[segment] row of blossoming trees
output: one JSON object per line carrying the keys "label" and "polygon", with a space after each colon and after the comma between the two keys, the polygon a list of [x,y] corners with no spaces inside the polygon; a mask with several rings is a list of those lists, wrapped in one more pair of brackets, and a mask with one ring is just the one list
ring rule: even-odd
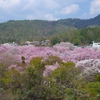
{"label": "row of blossoming trees", "polygon": [[68,42],[64,43],[64,42],[61,43],[56,45],[52,47],[44,47],[24,46],[0,46],[0,98],[3,100],[99,100],[100,98],[100,50],[98,49],[86,47],[82,48],[80,47],[76,47],[72,44]]}

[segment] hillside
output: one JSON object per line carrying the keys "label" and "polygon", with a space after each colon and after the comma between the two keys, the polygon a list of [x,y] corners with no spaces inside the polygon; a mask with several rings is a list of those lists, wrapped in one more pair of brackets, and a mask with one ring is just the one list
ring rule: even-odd
{"label": "hillside", "polygon": [[[100,26],[100,15],[99,15],[94,18],[84,20],[82,19],[70,19],[72,18],[57,20],[59,21],[53,21],[37,20],[19,20],[17,21],[11,20],[7,22],[1,23],[0,26],[0,43],[11,42],[16,41],[14,42],[23,43],[28,40],[30,41],[37,40],[41,40],[45,38],[43,37],[46,37],[54,35],[58,35],[62,33],[68,33],[76,31],[79,29],[86,28],[90,26],[94,28],[94,27],[99,26]],[[67,36],[71,37],[73,36],[69,35]]]}
{"label": "hillside", "polygon": [[89,27],[78,30],[74,30],[69,32],[67,32],[57,35],[53,35],[53,37],[51,37],[52,42],[51,40],[52,44],[56,44],[57,42],[64,41],[68,41],[74,43],[76,45],[88,45],[93,43],[93,41],[98,42],[100,42],[100,26],[94,26],[96,27],[91,26],[93,27]]}
{"label": "hillside", "polygon": [[31,40],[29,41],[35,40],[39,40],[43,38],[44,37],[50,36],[50,35],[54,34],[58,34],[64,32],[71,31],[69,30],[76,29],[62,24],[58,24],[57,22],[53,21],[49,22],[51,21],[35,20],[24,20],[22,21],[10,21],[3,23],[0,24],[0,43],[9,42],[17,41],[18,42],[23,42],[27,40]]}
{"label": "hillside", "polygon": [[67,19],[63,19],[56,21],[61,24],[66,25],[73,27],[75,27],[79,29],[85,28],[92,25],[100,26],[100,13],[99,15],[93,18],[89,19],[83,19],[85,20],[81,19],[70,19],[72,18]]}

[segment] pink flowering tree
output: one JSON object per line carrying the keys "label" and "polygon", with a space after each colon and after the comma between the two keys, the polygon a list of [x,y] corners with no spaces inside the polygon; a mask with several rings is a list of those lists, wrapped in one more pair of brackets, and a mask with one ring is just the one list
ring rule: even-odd
{"label": "pink flowering tree", "polygon": [[90,59],[88,60],[83,60],[77,63],[76,66],[77,67],[81,69],[83,73],[83,74],[87,74],[100,73],[100,59]]}
{"label": "pink flowering tree", "polygon": [[52,72],[59,67],[60,67],[58,63],[57,62],[53,65],[47,65],[45,66],[45,70],[44,70],[43,74],[44,78],[46,76],[51,76]]}
{"label": "pink flowering tree", "polygon": [[[16,62],[19,63],[22,63],[22,58],[23,56],[25,60],[24,60],[27,67],[29,65],[30,61],[33,57],[41,57],[43,58],[42,61],[46,61],[50,56],[55,56],[59,57],[62,61],[62,62],[66,62],[71,61],[75,63],[76,64],[81,61],[88,60],[92,61],[91,60],[91,59],[95,60],[96,59],[100,60],[100,50],[96,49],[96,50],[92,48],[85,47],[85,48],[78,47],[74,47],[74,45],[70,43],[65,43],[63,42],[59,44],[54,45],[56,46],[50,47],[35,47],[31,45],[29,46],[2,46],[4,45],[0,46],[0,62],[8,63],[10,62],[6,62],[10,60],[11,62],[10,64],[14,65],[15,64],[16,66]],[[22,66],[21,64],[19,64],[21,65],[17,64],[17,66]],[[56,64],[54,63],[51,65],[53,66]],[[69,49],[72,48],[74,49]],[[9,59],[8,57],[9,54]]]}

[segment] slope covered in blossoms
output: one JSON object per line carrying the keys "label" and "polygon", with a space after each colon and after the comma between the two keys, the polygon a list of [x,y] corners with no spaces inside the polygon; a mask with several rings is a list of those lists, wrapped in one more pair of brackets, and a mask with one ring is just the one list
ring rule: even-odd
{"label": "slope covered in blossoms", "polygon": [[[0,49],[0,62],[4,62],[4,63],[8,60],[9,63],[9,59],[11,63],[8,64],[12,64],[11,65],[16,63],[17,62],[22,62],[22,55],[25,59],[25,63],[28,64],[33,57],[43,57],[44,60],[48,58],[50,56],[57,56],[61,58],[63,62],[71,61],[75,63],[77,66],[77,62],[78,64],[81,60],[81,62],[88,60],[88,63],[92,63],[91,62],[91,59],[95,60],[99,59],[97,60],[100,60],[100,50],[92,49],[94,48],[84,47],[85,48],[78,47],[74,47],[74,45],[70,43],[61,43],[52,47],[35,47],[31,45],[29,46],[2,46],[1,44]],[[85,68],[86,66],[86,64],[84,63],[81,63],[83,68],[84,64],[85,64]],[[90,64],[88,64],[88,66],[86,67],[90,67]],[[51,69],[53,66],[55,65],[51,66]],[[97,67],[96,64],[95,67]],[[94,62],[95,64],[95,61]],[[79,67],[79,64],[78,65]]]}
{"label": "slope covered in blossoms", "polygon": [[73,49],[74,50],[71,50],[67,47],[56,47],[58,46],[50,47],[42,47],[26,46],[14,46],[16,47],[10,46],[11,47],[0,46],[0,54],[8,54],[12,56],[13,56],[17,57],[15,58],[21,60],[21,57],[24,56],[26,60],[27,64],[33,57],[44,57],[44,58],[49,56],[51,55],[60,57],[62,60],[66,62],[67,61],[71,61],[76,62],[88,59],[100,59],[100,52],[99,50],[91,49],[93,48],[89,48],[85,47],[87,48],[82,48],[78,47]]}

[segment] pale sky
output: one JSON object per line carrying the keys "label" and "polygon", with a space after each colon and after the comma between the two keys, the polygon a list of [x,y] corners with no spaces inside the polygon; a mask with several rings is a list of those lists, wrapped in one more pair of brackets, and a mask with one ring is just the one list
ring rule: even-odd
{"label": "pale sky", "polygon": [[36,19],[45,20],[55,20],[62,19],[73,18],[88,19],[92,18],[98,15],[99,13],[100,15],[100,0],[0,0],[0,23],[5,22],[11,20],[32,20]]}

